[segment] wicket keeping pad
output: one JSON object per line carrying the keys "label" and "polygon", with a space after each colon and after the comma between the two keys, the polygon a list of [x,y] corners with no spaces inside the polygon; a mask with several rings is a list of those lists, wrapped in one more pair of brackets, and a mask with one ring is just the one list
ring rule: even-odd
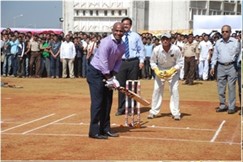
{"label": "wicket keeping pad", "polygon": [[134,92],[129,90],[125,88],[120,86],[120,87],[117,88],[118,91],[125,94],[126,95],[130,98],[131,98],[135,100],[145,106],[149,106],[150,104],[150,102],[145,99],[144,99],[140,96]]}

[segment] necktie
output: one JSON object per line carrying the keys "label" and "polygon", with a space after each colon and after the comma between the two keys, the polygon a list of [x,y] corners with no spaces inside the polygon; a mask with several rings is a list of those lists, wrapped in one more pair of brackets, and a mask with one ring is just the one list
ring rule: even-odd
{"label": "necktie", "polygon": [[127,60],[129,57],[129,44],[128,33],[124,34],[126,35],[125,40],[125,47],[126,45],[125,56]]}

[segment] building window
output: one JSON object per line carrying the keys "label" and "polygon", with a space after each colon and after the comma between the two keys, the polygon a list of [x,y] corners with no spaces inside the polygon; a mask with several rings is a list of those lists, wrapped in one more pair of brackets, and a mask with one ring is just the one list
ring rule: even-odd
{"label": "building window", "polygon": [[76,16],[79,16],[79,11],[77,9],[76,14]]}
{"label": "building window", "polygon": [[86,11],[84,9],[83,11],[83,16],[87,15],[86,14]]}
{"label": "building window", "polygon": [[119,16],[123,15],[122,14],[122,11],[120,9],[118,12]]}
{"label": "building window", "polygon": [[111,13],[112,16],[114,16],[114,10],[112,10]]}
{"label": "building window", "polygon": [[125,15],[127,15],[127,10],[125,10]]}
{"label": "building window", "polygon": [[194,15],[200,15],[198,14],[197,14],[197,10],[192,8],[191,11],[191,17],[190,17],[192,21],[194,19]]}
{"label": "building window", "polygon": [[92,16],[93,15],[93,11],[91,9],[90,11],[90,15]]}
{"label": "building window", "polygon": [[97,9],[96,11],[96,16],[100,15],[99,14],[99,11]]}
{"label": "building window", "polygon": [[105,10],[104,13],[105,16],[107,16],[107,10]]}
{"label": "building window", "polygon": [[202,10],[202,15],[206,15],[206,10]]}

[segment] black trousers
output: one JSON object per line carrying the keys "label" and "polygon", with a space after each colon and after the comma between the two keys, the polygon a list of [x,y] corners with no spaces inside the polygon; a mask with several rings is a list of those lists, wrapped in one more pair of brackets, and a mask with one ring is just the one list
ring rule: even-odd
{"label": "black trousers", "polygon": [[[119,71],[116,77],[120,84],[120,86],[125,87],[126,85],[126,81],[129,80],[138,80],[139,68],[139,59],[134,59],[130,61],[122,61],[122,63]],[[125,94],[118,92],[118,112],[123,113],[125,112]],[[131,105],[130,102],[129,105]]]}
{"label": "black trousers", "polygon": [[195,67],[196,63],[195,56],[191,56],[193,57],[185,57],[184,62],[184,77],[187,83],[193,83],[193,81],[195,77],[195,73],[196,69],[195,70],[196,65]]}
{"label": "black trousers", "polygon": [[90,114],[91,118],[90,123],[89,135],[93,136],[104,132],[110,131],[110,114],[112,103],[113,91],[108,89],[109,88],[105,87],[105,82],[103,81],[104,77],[102,73],[91,65],[89,65],[87,71],[87,81],[89,85],[90,92],[91,98],[91,105]]}

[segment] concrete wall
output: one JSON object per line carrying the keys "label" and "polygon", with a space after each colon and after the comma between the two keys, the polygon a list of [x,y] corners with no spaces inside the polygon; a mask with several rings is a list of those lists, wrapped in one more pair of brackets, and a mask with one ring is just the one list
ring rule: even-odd
{"label": "concrete wall", "polygon": [[189,3],[190,2],[170,0],[172,1],[152,1],[149,5],[149,30],[165,30],[184,29],[188,29],[189,25],[188,20],[189,22],[188,13],[189,7]]}
{"label": "concrete wall", "polygon": [[[63,8],[64,13],[63,18],[64,16],[64,32],[70,31],[97,32],[111,32],[111,28],[115,22],[120,21],[125,17],[132,17],[133,11],[133,1],[125,0],[96,0],[92,1],[88,0],[74,0],[66,1],[68,0],[64,1],[63,0],[64,6],[64,10]],[[122,12],[122,15],[118,15],[119,10],[123,11]],[[83,14],[83,10],[86,10],[86,15],[84,16]],[[90,15],[90,10],[92,10],[94,15]],[[111,11],[114,11],[115,15],[111,15]],[[96,15],[96,11],[98,11],[100,15]],[[107,11],[107,15],[103,15],[105,11]],[[127,15],[124,13],[127,12]]]}
{"label": "concrete wall", "polygon": [[64,32],[67,33],[68,31],[72,31],[73,29],[73,14],[74,16],[73,9],[73,1],[68,1],[64,0],[63,3],[63,16],[64,20],[63,22]]}
{"label": "concrete wall", "polygon": [[[152,0],[146,1],[142,0],[138,1],[130,0],[92,0],[94,1],[86,0],[63,0],[63,16],[64,20],[63,24],[64,32],[70,31],[98,32],[110,32],[110,27],[117,21],[121,21],[122,18],[127,17],[132,18],[133,22],[132,30],[139,32],[149,31],[154,33],[163,31],[183,32],[184,30],[187,34],[189,30],[192,30],[193,24],[193,15],[218,15],[237,14],[241,13],[240,8],[241,3],[239,4],[232,2],[226,2],[222,0],[215,2],[208,0],[201,1],[197,0],[193,1],[185,0]],[[87,13],[88,16],[82,16],[82,11],[84,9],[97,11],[98,10],[102,12],[97,16],[94,15],[92,16]],[[222,9],[227,6],[234,6],[231,11],[226,11]],[[111,10],[115,10],[115,16],[110,14]],[[104,10],[108,10],[108,15],[103,15]],[[118,10],[122,10],[122,15],[117,15]],[[75,13],[79,8],[81,13]],[[218,8],[220,3],[220,9]]]}

